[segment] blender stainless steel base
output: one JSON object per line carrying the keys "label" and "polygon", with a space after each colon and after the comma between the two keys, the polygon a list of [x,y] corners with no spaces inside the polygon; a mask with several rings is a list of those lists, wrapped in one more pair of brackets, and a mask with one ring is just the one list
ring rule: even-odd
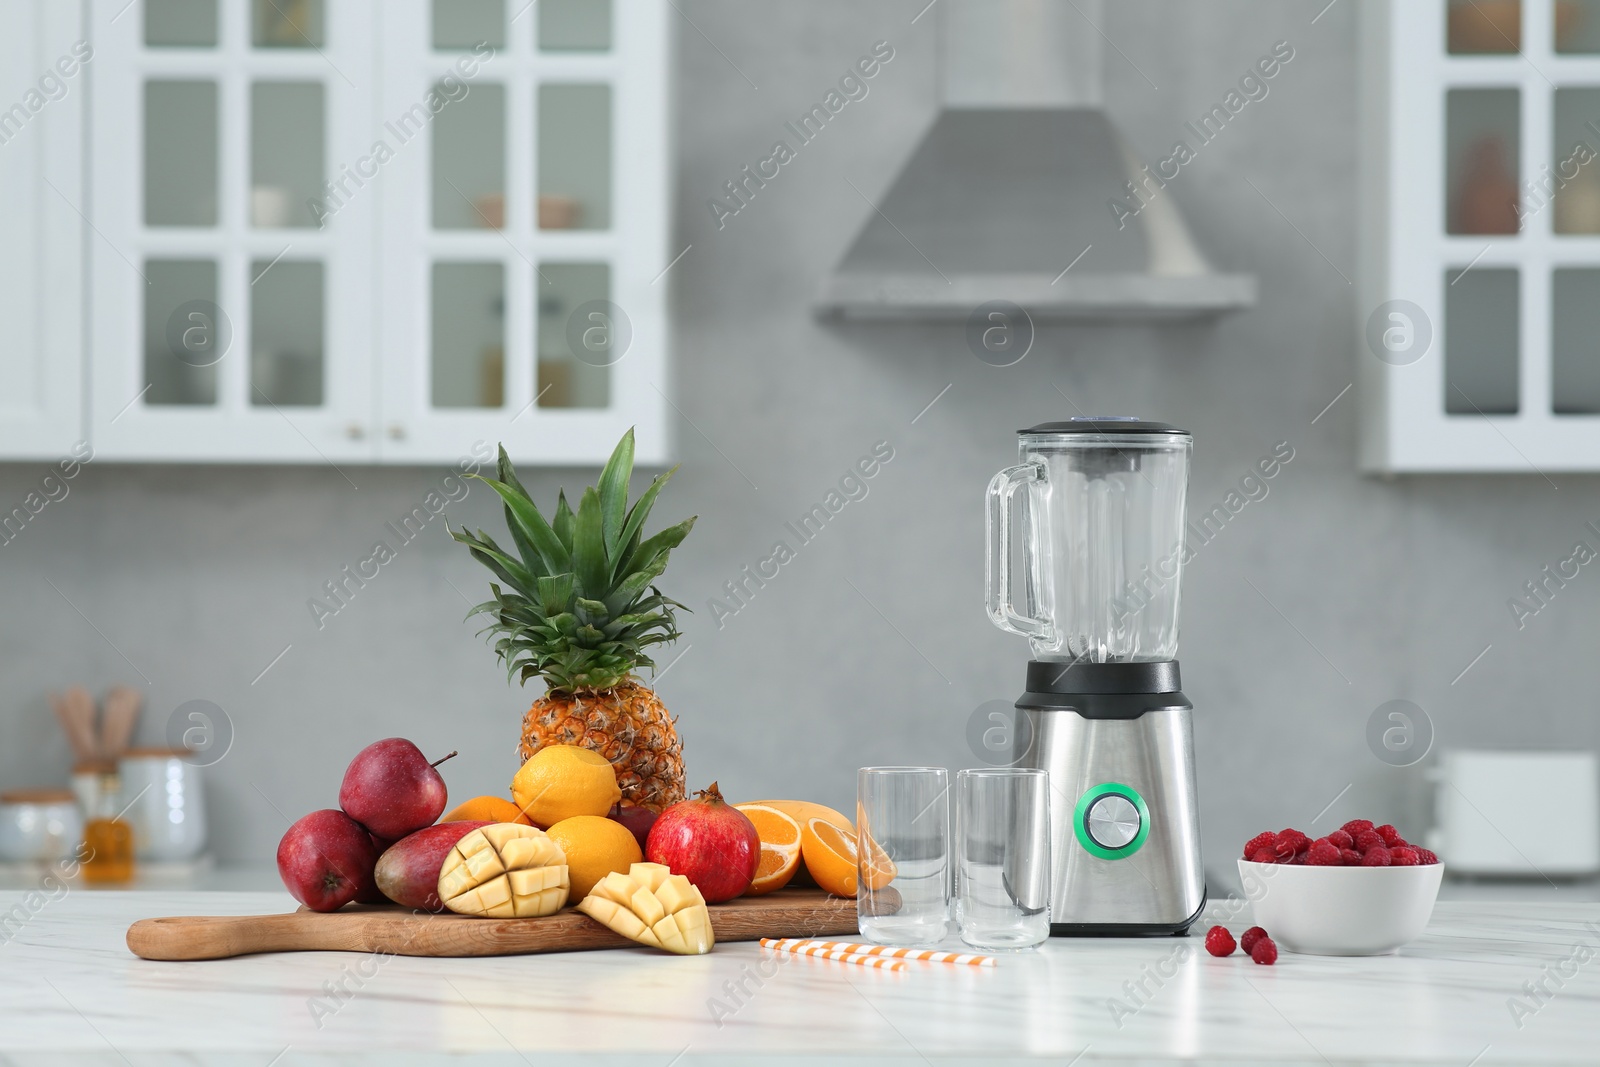
{"label": "blender stainless steel base", "polygon": [[1177,663],[1068,664],[1033,660],[1028,670],[1028,691],[1016,704],[1030,729],[1017,731],[1018,742],[1027,748],[1017,765],[1047,769],[1051,782],[1052,871],[1051,935],[1183,935],[1198,917],[1206,898],[1201,860],[1192,740],[1192,705],[1180,690]]}

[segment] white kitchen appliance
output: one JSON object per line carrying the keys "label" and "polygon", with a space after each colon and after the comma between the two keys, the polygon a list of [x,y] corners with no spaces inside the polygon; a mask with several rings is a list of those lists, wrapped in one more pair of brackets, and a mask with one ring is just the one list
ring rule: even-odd
{"label": "white kitchen appliance", "polygon": [[1526,878],[1571,877],[1600,873],[1600,774],[1594,752],[1444,751],[1434,772],[1436,827],[1429,840],[1451,874]]}
{"label": "white kitchen appliance", "polygon": [[[1117,417],[1068,419],[1019,431],[1020,463],[998,473],[988,488],[987,609],[997,627],[1028,637],[1034,656],[1027,669],[1027,690],[1017,702],[1016,764],[1048,770],[1051,782],[1051,934],[1183,934],[1204,905],[1192,739],[1192,705],[1180,689],[1177,647],[1181,571],[1185,561],[1186,495],[1192,435],[1167,424]],[[1012,603],[1012,507],[1022,490],[1023,604]]]}

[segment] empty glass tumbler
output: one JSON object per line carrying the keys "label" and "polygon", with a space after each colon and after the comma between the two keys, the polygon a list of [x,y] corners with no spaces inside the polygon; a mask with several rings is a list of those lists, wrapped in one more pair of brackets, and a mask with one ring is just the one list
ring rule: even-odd
{"label": "empty glass tumbler", "polygon": [[1049,773],[1040,769],[1010,768],[964,769],[957,774],[957,902],[961,939],[969,945],[989,950],[1028,950],[1043,942],[1050,934]]}
{"label": "empty glass tumbler", "polygon": [[949,857],[949,775],[944,767],[867,767],[858,771],[857,839],[858,883],[858,924],[861,935],[874,943],[901,946],[924,946],[938,943],[945,937],[950,898]]}

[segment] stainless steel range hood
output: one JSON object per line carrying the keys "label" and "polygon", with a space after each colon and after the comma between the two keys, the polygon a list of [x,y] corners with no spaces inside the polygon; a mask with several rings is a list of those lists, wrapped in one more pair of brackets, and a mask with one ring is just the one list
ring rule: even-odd
{"label": "stainless steel range hood", "polygon": [[1200,318],[1253,305],[1257,294],[1253,275],[1216,274],[1198,250],[1172,199],[1124,145],[1101,105],[1101,0],[938,0],[942,19],[942,110],[821,290],[815,307],[820,314],[903,319],[964,318],[985,300],[1009,300],[1038,318]]}

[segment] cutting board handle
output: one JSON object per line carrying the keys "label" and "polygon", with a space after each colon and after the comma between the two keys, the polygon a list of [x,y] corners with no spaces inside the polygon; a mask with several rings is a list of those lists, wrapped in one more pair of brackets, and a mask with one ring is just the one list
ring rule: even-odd
{"label": "cutting board handle", "polygon": [[284,914],[224,917],[167,917],[138,920],[127,930],[126,940],[129,950],[145,959],[170,961],[219,959],[254,953],[342,948],[343,944],[330,944],[332,931],[319,922],[323,917],[309,911]]}

